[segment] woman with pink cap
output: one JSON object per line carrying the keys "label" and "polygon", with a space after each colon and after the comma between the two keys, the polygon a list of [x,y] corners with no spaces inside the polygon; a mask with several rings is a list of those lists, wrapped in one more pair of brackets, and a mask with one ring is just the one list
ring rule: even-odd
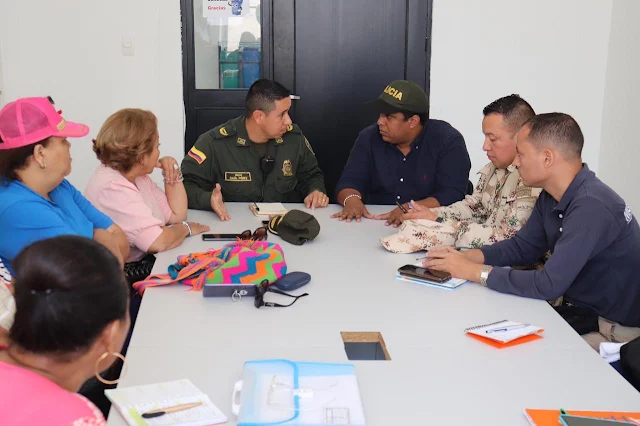
{"label": "woman with pink cap", "polygon": [[86,125],[66,121],[55,108],[51,98],[42,97],[38,98],[23,98],[8,104],[0,111],[0,206],[0,259],[12,273],[11,262],[24,247],[36,241],[61,235],[77,235],[91,238],[107,247],[122,263],[129,253],[129,248],[124,232],[108,217],[95,208],[65,177],[71,172],[70,145],[66,138],[87,136],[89,129]]}

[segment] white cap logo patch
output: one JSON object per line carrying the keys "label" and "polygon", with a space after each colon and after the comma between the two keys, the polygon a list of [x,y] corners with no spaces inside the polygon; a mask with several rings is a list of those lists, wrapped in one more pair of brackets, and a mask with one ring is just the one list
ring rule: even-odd
{"label": "white cap logo patch", "polygon": [[624,215],[627,222],[628,223],[630,223],[633,217],[633,214],[631,209],[628,204],[625,204],[625,206]]}

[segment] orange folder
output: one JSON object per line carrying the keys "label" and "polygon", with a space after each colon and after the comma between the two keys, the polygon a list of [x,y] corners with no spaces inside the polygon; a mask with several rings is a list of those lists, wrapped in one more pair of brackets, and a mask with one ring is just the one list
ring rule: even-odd
{"label": "orange folder", "polygon": [[[496,348],[501,349],[518,345],[543,338],[537,334],[532,334],[504,343],[485,337],[475,334],[467,332],[466,334],[470,337],[487,344]],[[537,333],[543,332],[545,330],[541,329]]]}
{"label": "orange folder", "polygon": [[[571,415],[596,418],[601,419],[623,421],[638,425],[640,426],[640,412],[603,411],[590,411],[566,410],[566,413]],[[560,414],[560,409],[525,409],[525,414],[527,418],[532,426],[557,426],[562,424],[559,420]]]}

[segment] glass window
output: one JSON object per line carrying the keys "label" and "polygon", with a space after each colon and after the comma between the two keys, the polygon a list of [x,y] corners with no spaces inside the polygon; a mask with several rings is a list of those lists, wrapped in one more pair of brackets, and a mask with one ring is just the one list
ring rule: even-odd
{"label": "glass window", "polygon": [[254,82],[261,77],[261,60],[262,48],[261,41],[260,0],[194,0],[194,29],[195,71],[196,89],[247,89]]}

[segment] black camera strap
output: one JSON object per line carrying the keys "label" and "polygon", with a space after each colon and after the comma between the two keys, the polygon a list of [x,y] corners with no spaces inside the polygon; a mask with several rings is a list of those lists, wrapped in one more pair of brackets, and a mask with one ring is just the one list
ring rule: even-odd
{"label": "black camera strap", "polygon": [[[298,299],[303,297],[308,296],[308,293],[304,293],[300,295],[296,296],[292,295],[271,287],[271,286],[264,287],[258,288],[256,293],[254,306],[257,308],[264,306],[271,307],[288,307],[294,304]],[[275,293],[295,299],[290,303],[285,305],[277,303],[264,301],[264,295],[269,292]]]}

